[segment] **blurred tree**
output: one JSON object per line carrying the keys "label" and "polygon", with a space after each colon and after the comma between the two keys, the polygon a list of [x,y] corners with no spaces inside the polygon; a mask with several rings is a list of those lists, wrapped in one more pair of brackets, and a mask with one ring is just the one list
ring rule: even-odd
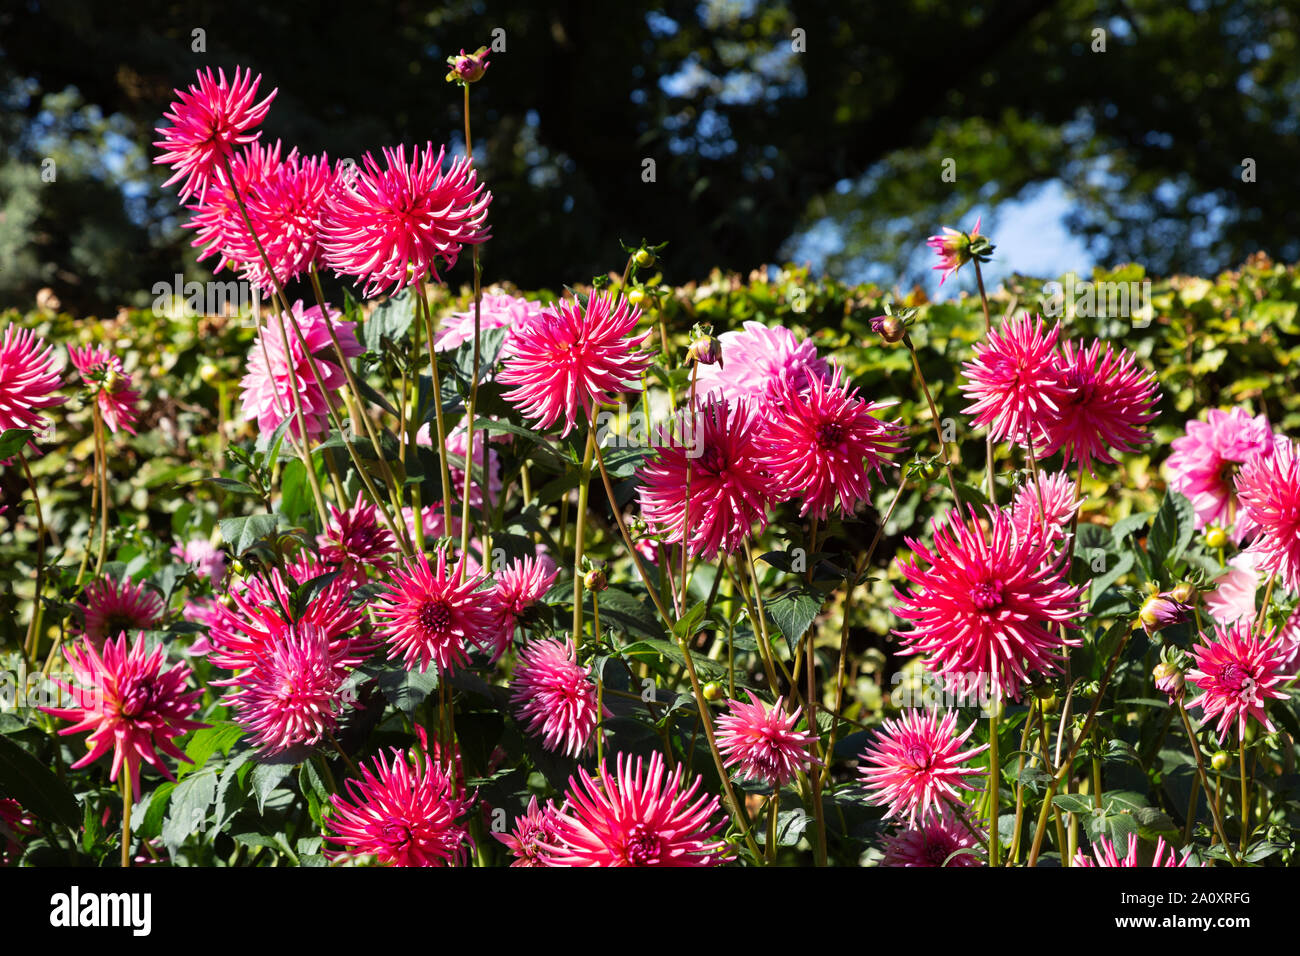
{"label": "blurred tree", "polygon": [[[108,309],[193,262],[174,197],[161,192],[149,142],[175,87],[190,84],[196,67],[249,65],[279,89],[264,135],[338,158],[402,141],[460,142],[460,97],[443,79],[447,54],[503,40],[485,79],[473,89],[475,151],[494,196],[485,277],[554,287],[619,265],[615,238],[669,240],[666,265],[675,281],[703,274],[712,266],[748,268],[799,248],[791,239],[816,228],[830,233],[829,266],[913,278],[923,267],[911,255],[926,234],[1051,181],[1064,183],[1073,202],[1070,222],[1103,260],[1139,259],[1156,271],[1223,268],[1260,247],[1285,260],[1300,257],[1300,208],[1288,170],[1300,125],[1297,0],[1055,0],[844,2],[840,0],[646,0],[420,4],[409,1],[323,2],[29,0],[0,10],[0,141],[0,304],[23,303],[46,283],[80,308]],[[40,181],[41,161],[53,157],[59,172],[54,184]],[[955,160],[955,182],[940,177],[944,159]],[[1254,181],[1243,181],[1243,160],[1254,159]],[[654,160],[654,182],[643,181],[646,160]]]}

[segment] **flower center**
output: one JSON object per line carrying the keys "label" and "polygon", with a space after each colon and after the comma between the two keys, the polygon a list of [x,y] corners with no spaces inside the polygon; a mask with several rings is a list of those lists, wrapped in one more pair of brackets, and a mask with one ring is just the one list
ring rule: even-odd
{"label": "flower center", "polygon": [[1221,681],[1240,696],[1247,699],[1253,698],[1256,684],[1254,678],[1246,668],[1237,663],[1230,663],[1224,667],[1219,676]]}
{"label": "flower center", "polygon": [[928,747],[918,743],[907,745],[904,751],[905,762],[914,769],[922,771],[929,769],[932,755]]}
{"label": "flower center", "polygon": [[427,633],[439,633],[445,630],[450,621],[451,615],[450,607],[444,600],[429,600],[424,603],[418,612],[417,619],[420,627]]}
{"label": "flower center", "polygon": [[625,854],[628,861],[634,866],[651,866],[658,864],[663,848],[663,842],[661,837],[643,824],[636,824],[631,829],[625,848]]}
{"label": "flower center", "polygon": [[397,849],[407,846],[412,842],[413,836],[409,827],[402,823],[396,822],[389,822],[382,825],[382,833],[384,842],[393,849]]}
{"label": "flower center", "polygon": [[993,579],[977,583],[972,590],[971,599],[975,609],[982,611],[990,611],[1000,606],[1003,600],[1003,583],[999,580]]}
{"label": "flower center", "polygon": [[153,700],[153,686],[149,682],[130,686],[123,694],[118,707],[121,716],[130,718],[138,715],[145,711]]}
{"label": "flower center", "polygon": [[819,447],[826,449],[840,444],[843,438],[844,432],[843,426],[836,422],[825,422],[818,426],[816,436]]}
{"label": "flower center", "polygon": [[928,839],[924,854],[927,860],[935,867],[942,867],[949,856],[956,848],[953,841],[945,837],[933,837]]}

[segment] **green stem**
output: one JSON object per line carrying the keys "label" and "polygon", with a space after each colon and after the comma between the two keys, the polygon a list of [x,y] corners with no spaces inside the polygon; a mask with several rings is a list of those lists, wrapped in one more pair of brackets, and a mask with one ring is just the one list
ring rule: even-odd
{"label": "green stem", "polygon": [[131,865],[130,847],[131,841],[132,785],[131,771],[129,762],[123,761],[121,783],[123,807],[122,842],[121,851],[121,866],[128,869]]}
{"label": "green stem", "polygon": [[943,438],[941,421],[937,409],[920,365],[918,355],[910,336],[905,334],[903,340],[912,358],[914,369],[928,405],[938,440],[940,452],[956,508],[960,508],[962,499],[958,493],[946,443]]}
{"label": "green stem", "polygon": [[1205,792],[1216,832],[1233,866],[1240,865],[1229,842],[1222,822],[1218,798],[1213,803],[1209,799],[1210,787],[1205,769],[1203,755],[1181,698],[1177,703],[1181,719],[1193,752],[1201,785]]}
{"label": "green stem", "polygon": [[999,731],[999,719],[1001,708],[1001,699],[995,699],[992,703],[993,710],[989,717],[989,758],[990,762],[989,799],[990,814],[989,821],[989,866],[994,867],[1000,866],[1000,835],[999,824],[1000,790]]}
{"label": "green stem", "polygon": [[43,517],[43,512],[37,487],[24,453],[21,448],[16,455],[32,493],[37,520],[37,553],[32,611],[25,642],[27,657],[32,670],[36,668],[42,610],[41,592],[43,588],[44,578],[46,528]]}
{"label": "green stem", "polygon": [[582,564],[584,553],[589,490],[592,472],[592,465],[596,444],[594,424],[589,422],[587,440],[583,461],[581,466],[576,519],[574,561],[574,606],[572,635],[576,653],[581,650],[583,619],[583,593],[584,589]]}

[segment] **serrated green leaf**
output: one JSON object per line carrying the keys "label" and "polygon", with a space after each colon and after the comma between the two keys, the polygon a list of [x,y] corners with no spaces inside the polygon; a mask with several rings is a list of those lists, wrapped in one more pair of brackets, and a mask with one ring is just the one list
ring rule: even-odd
{"label": "serrated green leaf", "polygon": [[279,525],[279,516],[274,514],[258,514],[254,515],[220,519],[220,526],[222,537],[231,547],[236,556],[242,554],[261,540],[275,532]]}

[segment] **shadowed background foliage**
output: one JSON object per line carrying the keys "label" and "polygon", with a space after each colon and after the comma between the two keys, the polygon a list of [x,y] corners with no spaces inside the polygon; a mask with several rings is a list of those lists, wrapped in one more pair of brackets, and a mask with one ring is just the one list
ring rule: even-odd
{"label": "shadowed background foliage", "polygon": [[[919,241],[942,223],[969,225],[966,216],[1057,183],[1069,198],[1067,223],[1100,262],[1140,261],[1153,273],[1214,271],[1261,249],[1282,260],[1300,259],[1300,204],[1295,202],[1293,158],[1300,153],[1300,60],[1295,51],[1300,3],[1274,0],[1101,0],[999,0],[995,2],[792,0],[785,2],[450,2],[372,0],[362,3],[25,0],[0,11],[0,306],[29,307],[37,290],[48,285],[76,312],[143,303],[150,287],[180,271],[202,279],[208,264],[197,266],[150,145],[174,87],[190,84],[196,67],[248,65],[279,91],[263,135],[338,158],[405,141],[461,143],[459,91],[443,81],[447,54],[506,39],[472,96],[476,155],[494,195],[485,281],[509,279],[526,288],[581,280],[620,263],[615,239],[667,241],[666,275],[673,282],[702,277],[713,267],[742,269],[816,249],[816,266],[845,277],[910,282],[925,274]],[[939,177],[944,157],[956,159],[956,183]],[[1255,159],[1256,182],[1242,182],[1242,160]],[[656,182],[641,181],[645,158],[656,160]],[[56,182],[40,179],[45,158],[55,159]],[[206,52],[192,51],[195,29],[205,30]],[[1094,52],[1097,29],[1105,31],[1105,52]]]}

